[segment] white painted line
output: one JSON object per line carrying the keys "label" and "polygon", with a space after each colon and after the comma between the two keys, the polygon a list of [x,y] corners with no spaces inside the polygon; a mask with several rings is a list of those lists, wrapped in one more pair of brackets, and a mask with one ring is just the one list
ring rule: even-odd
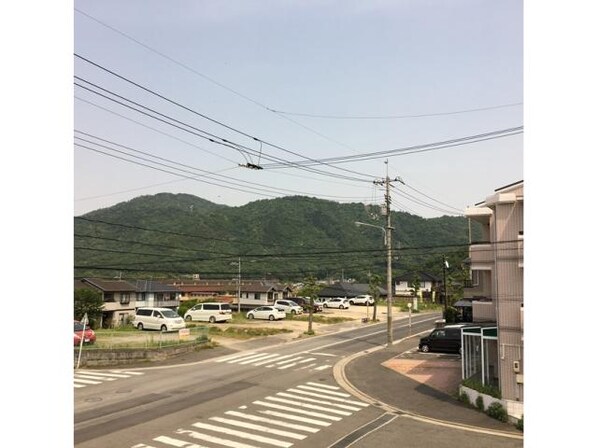
{"label": "white painted line", "polygon": [[305,366],[299,367],[301,368],[295,369],[297,370],[310,369],[308,368],[314,367],[318,364],[317,363],[313,363]]}
{"label": "white painted line", "polygon": [[278,354],[262,354],[262,355],[255,359],[249,361],[245,361],[238,363],[241,364],[248,364],[256,361],[260,361],[272,358],[278,356]]}
{"label": "white painted line", "polygon": [[315,410],[323,411],[335,414],[341,415],[348,416],[352,415],[352,413],[338,410],[329,409],[325,407],[303,403],[298,401],[284,399],[273,396],[269,396],[264,399],[273,401],[292,405]]}
{"label": "white painted line", "polygon": [[[262,410],[258,412],[266,415],[270,415],[282,418],[305,423],[314,424],[314,425],[326,427],[331,425],[331,423],[299,416],[291,415],[287,413],[283,413],[275,411],[267,410]],[[320,431],[319,430],[313,431],[315,432]]]}
{"label": "white painted line", "polygon": [[93,381],[89,380],[79,379],[75,378],[74,381],[77,383],[89,384],[92,385],[101,384],[101,382],[97,381]]}
{"label": "white painted line", "polygon": [[130,448],[156,448],[152,446],[142,443],[138,444],[137,444]]}
{"label": "white painted line", "polygon": [[288,363],[293,362],[299,360],[303,358],[302,356],[300,356],[293,358],[284,360],[279,362],[276,362],[275,365],[279,365]]}
{"label": "white painted line", "polygon": [[107,373],[103,372],[91,371],[93,372],[83,372],[79,371],[84,374],[88,374],[96,376],[110,377],[115,378],[128,378],[131,376],[125,374],[110,372]]}
{"label": "white painted line", "polygon": [[307,384],[311,386],[314,386],[326,389],[335,390],[339,390],[340,388],[341,387],[334,386],[318,383],[313,382],[309,382],[305,384]]}
{"label": "white painted line", "polygon": [[134,375],[144,375],[144,372],[132,371],[114,370],[110,371],[113,373],[119,374]]}
{"label": "white painted line", "polygon": [[247,429],[259,431],[271,434],[290,438],[298,440],[303,440],[308,436],[287,431],[284,431],[260,425],[245,422],[241,421],[218,417],[212,417],[208,420],[210,420],[222,423]]}
{"label": "white painted line", "polygon": [[[177,439],[172,438],[167,436],[160,436],[153,439],[155,441],[168,445],[181,448],[206,448],[206,447]],[[144,447],[147,445],[141,445]]]}
{"label": "white painted line", "polygon": [[306,359],[287,365],[278,368],[280,369],[284,369],[292,367],[297,365],[315,360],[317,358],[306,358]]}
{"label": "white painted line", "polygon": [[315,369],[316,370],[321,371],[319,370],[324,370],[324,369],[332,367],[329,365],[324,365],[322,366],[321,366]]}
{"label": "white painted line", "polygon": [[101,380],[99,381],[113,381],[117,380],[117,378],[105,377],[96,376],[88,375],[77,374],[75,378],[78,379]]}
{"label": "white painted line", "polygon": [[[339,402],[356,405],[366,407],[370,405],[364,402],[349,400],[330,396],[326,396],[326,399]],[[323,396],[317,393],[300,390],[298,389],[291,388],[286,391],[291,392],[298,394],[316,397],[320,398]]]}
{"label": "white painted line", "polygon": [[320,430],[316,428],[312,428],[307,426],[294,424],[283,421],[243,413],[235,411],[226,411],[225,414],[253,421],[260,422],[268,423],[272,425],[278,426],[282,426],[286,428],[294,429],[308,432],[315,433]]}
{"label": "white painted line", "polygon": [[300,385],[296,387],[304,390],[316,391],[323,394],[326,394],[334,396],[344,397],[348,398],[352,396],[351,395],[346,393],[324,390],[317,388],[309,386]]}
{"label": "white painted line", "polygon": [[362,409],[356,407],[343,404],[339,404],[328,401],[325,401],[296,395],[290,394],[283,392],[275,394],[278,396],[294,399],[305,401],[307,402],[320,404],[330,406],[334,406],[343,409],[350,410],[356,412]]}
{"label": "white painted line", "polygon": [[324,353],[316,352],[312,352],[309,354],[323,356],[333,357],[337,357],[338,355]]}
{"label": "white painted line", "polygon": [[269,444],[275,446],[282,448],[288,448],[294,444],[292,443],[283,441],[240,431],[230,429],[218,426],[200,422],[197,422],[192,424],[194,427],[222,433],[240,438],[249,439],[257,442]]}
{"label": "white painted line", "polygon": [[178,429],[177,432],[179,434],[184,434],[189,436],[192,438],[201,440],[222,445],[227,446],[231,448],[259,448],[254,446],[243,443],[232,441],[227,439],[223,439],[194,431],[190,430]]}
{"label": "white painted line", "polygon": [[74,384],[74,387],[77,388],[82,388],[87,386]]}
{"label": "white painted line", "polygon": [[249,352],[251,353],[236,354],[232,356],[216,360],[215,362],[221,363],[222,362],[227,362],[231,360],[241,358],[254,354],[254,352]]}
{"label": "white painted line", "polygon": [[238,359],[228,361],[228,363],[244,363],[242,362],[248,363],[253,361],[257,361],[263,358],[264,354],[251,354],[253,355],[243,357]]}
{"label": "white painted line", "polygon": [[314,417],[322,418],[335,421],[339,421],[343,419],[342,418],[314,412],[298,409],[296,407],[292,407],[271,403],[260,401],[255,401],[254,404],[272,408],[275,409],[283,410],[301,414],[304,415],[308,415]]}

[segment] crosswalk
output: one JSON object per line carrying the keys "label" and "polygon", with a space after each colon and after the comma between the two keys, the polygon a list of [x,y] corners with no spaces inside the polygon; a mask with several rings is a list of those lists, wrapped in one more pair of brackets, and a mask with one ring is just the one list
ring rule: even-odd
{"label": "crosswalk", "polygon": [[337,386],[314,382],[308,382],[290,388],[282,392],[267,396],[232,410],[225,411],[224,414],[191,423],[185,427],[176,429],[170,434],[160,434],[147,443],[138,443],[130,448],[164,448],[168,447],[195,448],[227,447],[232,448],[255,448],[270,447],[289,448],[299,442],[369,406],[367,403],[355,399],[350,395],[341,391]]}
{"label": "crosswalk", "polygon": [[82,371],[75,371],[74,376],[74,388],[82,388],[120,379],[129,378],[135,376],[143,375],[143,372],[133,371],[116,370],[104,371],[97,371],[86,370]]}
{"label": "crosswalk", "polygon": [[239,354],[223,358],[216,360],[217,363],[223,363],[243,365],[262,366],[266,368],[272,368],[282,370],[288,369],[297,370],[305,370],[320,371],[332,367],[328,360],[335,355],[323,353],[310,353],[288,354],[268,353],[244,352],[243,354]]}

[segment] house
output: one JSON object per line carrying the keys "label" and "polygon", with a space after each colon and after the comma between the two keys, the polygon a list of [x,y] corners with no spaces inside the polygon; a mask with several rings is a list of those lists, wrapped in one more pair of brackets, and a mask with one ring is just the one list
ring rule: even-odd
{"label": "house", "polygon": [[435,294],[442,285],[442,279],[439,278],[431,274],[424,272],[406,272],[395,277],[394,281],[395,287],[395,294],[398,296],[412,296],[413,286],[413,282],[417,280],[419,281],[419,288],[420,298],[432,300],[436,300]]}
{"label": "house", "polygon": [[[318,292],[318,296],[322,298],[344,297],[349,298],[365,294],[370,294],[370,284],[362,284],[346,282],[338,282],[325,287]],[[378,286],[378,291],[380,296],[386,296],[386,290]]]}
{"label": "house", "polygon": [[524,381],[523,312],[523,200],[524,194],[523,181],[499,188],[482,202],[466,210],[465,216],[482,227],[482,240],[471,243],[469,248],[470,280],[465,286],[463,299],[471,301],[473,326],[463,331],[463,378],[474,378],[485,384],[499,387],[508,415],[518,419],[523,413]]}
{"label": "house", "polygon": [[193,280],[174,280],[170,283],[182,292],[181,300],[205,300],[224,301],[233,304],[238,304],[238,297],[240,296],[242,308],[251,308],[255,306],[273,304],[275,300],[286,298],[293,294],[290,287],[274,281],[260,280],[241,279],[240,285],[238,279],[227,280],[217,279],[203,280],[195,279]]}
{"label": "house", "polygon": [[75,282],[75,288],[86,288],[98,291],[101,293],[104,304],[100,325],[103,329],[127,324],[134,315],[137,308],[145,306],[156,307],[178,308],[180,301],[180,291],[175,287],[152,280],[127,280],[117,279],[83,278]]}

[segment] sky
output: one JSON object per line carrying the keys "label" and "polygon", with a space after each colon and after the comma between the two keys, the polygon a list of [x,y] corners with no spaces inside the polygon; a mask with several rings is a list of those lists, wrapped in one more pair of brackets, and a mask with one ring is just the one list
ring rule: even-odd
{"label": "sky", "polygon": [[238,206],[257,200],[292,195],[302,195],[340,202],[384,203],[384,187],[375,181],[391,179],[392,209],[427,217],[463,214],[465,208],[486,199],[495,189],[523,179],[523,10],[521,1],[426,0],[412,1],[176,1],[78,1],[74,5],[74,212],[76,216],[140,196],[166,192],[191,194],[219,204]]}
{"label": "sky", "polygon": [[[367,201],[381,201],[381,190],[334,176],[358,176],[326,165],[315,167],[333,174],[310,173],[294,165],[286,171],[240,169],[248,155],[126,112],[73,84],[75,75],[183,121],[249,147],[235,132],[199,119],[197,112],[294,153],[262,147],[263,153],[288,161],[355,155],[434,143],[525,125],[524,137],[512,136],[466,146],[388,157],[388,173],[425,194],[425,203],[460,209],[483,200],[496,188],[525,178],[525,355],[526,385],[525,442],[530,446],[585,445],[581,440],[593,440],[594,417],[586,411],[593,357],[586,347],[598,310],[588,285],[596,274],[591,258],[594,251],[595,143],[597,85],[595,6],[579,0],[473,1],[263,2],[204,1],[152,2],[53,2],[29,0],[4,4],[0,32],[2,47],[2,185],[4,295],[14,316],[3,324],[6,392],[5,399],[11,410],[4,433],[6,440],[53,441],[58,446],[72,446],[72,360],[70,324],[73,268],[73,216],[143,195],[166,191],[191,193],[212,201],[234,205],[264,197],[170,175],[108,156],[73,145],[83,145],[81,132],[210,172],[225,175],[262,193],[283,188],[323,196],[367,197]],[[76,53],[196,111],[185,113],[85,65],[72,54]],[[386,175],[386,158],[341,166],[380,179]],[[393,189],[393,206],[431,217],[438,211],[404,199]],[[424,118],[334,120],[330,117],[394,117],[407,115],[430,115]],[[448,113],[523,102],[525,108],[509,107],[457,114]],[[50,304],[31,321],[28,309],[40,302]],[[545,329],[556,325],[564,330],[555,338],[547,338]],[[31,419],[31,402],[38,413],[54,416],[50,419]],[[329,117],[319,118],[275,113],[270,110]],[[118,116],[116,112],[145,124],[146,128]]]}

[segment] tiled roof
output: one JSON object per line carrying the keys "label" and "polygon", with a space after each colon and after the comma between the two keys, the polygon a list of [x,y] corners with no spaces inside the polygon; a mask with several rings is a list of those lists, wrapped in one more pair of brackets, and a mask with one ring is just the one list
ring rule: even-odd
{"label": "tiled roof", "polygon": [[105,292],[118,292],[123,291],[128,292],[132,292],[136,291],[135,285],[127,281],[123,280],[106,279],[90,278],[85,278],[81,280],[82,283],[91,285]]}

